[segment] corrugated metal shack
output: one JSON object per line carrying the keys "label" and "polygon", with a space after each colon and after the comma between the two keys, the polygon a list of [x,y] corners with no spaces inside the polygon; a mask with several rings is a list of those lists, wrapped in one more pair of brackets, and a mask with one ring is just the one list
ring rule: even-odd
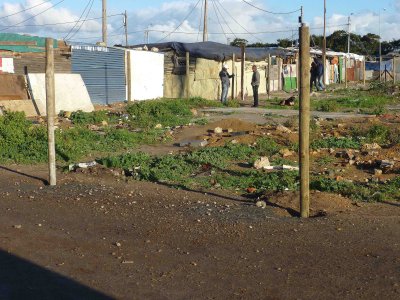
{"label": "corrugated metal shack", "polygon": [[[82,76],[91,98],[94,103],[107,105],[116,102],[127,101],[129,96],[131,100],[145,100],[163,97],[164,69],[164,55],[150,51],[138,51],[115,47],[105,47],[89,45],[72,45],[72,72]],[[130,62],[128,67],[128,54]],[[128,96],[128,90],[131,92]]]}
{"label": "corrugated metal shack", "polygon": [[91,98],[94,103],[105,104],[109,104],[126,100],[126,82],[125,59],[125,49],[109,47],[74,45],[72,47],[72,72],[79,74],[82,76]]}

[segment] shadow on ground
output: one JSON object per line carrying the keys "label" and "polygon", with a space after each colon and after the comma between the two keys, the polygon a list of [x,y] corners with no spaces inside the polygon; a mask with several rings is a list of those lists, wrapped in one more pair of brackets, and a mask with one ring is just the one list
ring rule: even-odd
{"label": "shadow on ground", "polygon": [[66,277],[45,269],[28,261],[0,250],[0,299],[5,300],[17,300],[21,299],[40,300],[54,299],[77,300],[86,300],[90,299],[109,300],[113,298],[91,289]]}

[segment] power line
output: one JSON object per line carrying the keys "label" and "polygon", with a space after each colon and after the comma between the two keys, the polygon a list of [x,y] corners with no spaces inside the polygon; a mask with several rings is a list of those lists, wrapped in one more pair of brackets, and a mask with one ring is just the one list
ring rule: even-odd
{"label": "power line", "polygon": [[202,20],[203,12],[204,0],[202,0],[202,2],[200,14],[199,26],[197,40],[198,42],[200,34],[201,30]]}
{"label": "power line", "polygon": [[48,8],[39,13],[36,14],[18,23],[8,26],[4,28],[0,29],[0,31],[3,31],[13,27],[17,25],[23,24],[24,23],[44,13],[58,5],[65,1],[66,0],[61,0],[55,4],[52,5]]}
{"label": "power line", "polygon": [[4,16],[0,17],[0,20],[3,19],[19,14],[27,11],[42,5],[46,3],[53,1],[51,0],[47,0],[33,6],[29,7],[17,12]]}
{"label": "power line", "polygon": [[228,38],[224,31],[223,27],[220,21],[219,17],[217,13],[215,1],[213,0],[211,0],[214,8],[214,12],[217,18],[217,20],[220,26],[222,31],[224,34],[226,39]]}
{"label": "power line", "polygon": [[94,3],[94,0],[91,0],[91,3],[89,8],[86,14],[85,18],[81,23],[78,29],[76,30],[74,34],[72,34],[70,38],[72,38],[79,32],[83,25],[86,21],[88,17],[89,13],[90,13]]}
{"label": "power line", "polygon": [[[10,26],[8,27],[36,27],[49,26],[53,26],[69,24],[76,23],[79,21],[77,20],[73,21],[70,21],[54,23],[38,24],[33,24]],[[102,17],[97,17],[95,18],[90,18],[86,19],[86,21],[97,20],[102,19]],[[118,14],[109,15],[106,17],[111,18],[109,17],[121,16],[122,14],[120,13]]]}
{"label": "power line", "polygon": [[193,12],[196,8],[200,2],[202,0],[198,0],[196,4],[189,13],[183,20],[172,32],[165,36],[161,39],[157,41],[157,43],[160,42],[169,36],[173,33],[180,28],[180,27],[188,18]]}
{"label": "power line", "polygon": [[81,14],[79,18],[74,25],[69,31],[65,37],[62,39],[66,40],[71,33],[75,28],[81,20],[85,12],[88,8],[90,4],[92,1],[93,0],[88,0],[88,2]]}
{"label": "power line", "polygon": [[226,20],[224,16],[219,9],[218,5],[215,6],[221,17],[228,28],[232,34],[233,35],[234,35],[236,39],[237,37],[229,25],[229,24]]}
{"label": "power line", "polygon": [[232,18],[234,22],[238,25],[244,30],[248,33],[252,35],[253,37],[261,42],[263,41],[259,39],[259,38],[252,34],[236,20],[229,12],[230,11],[227,11],[221,3],[217,0],[217,4],[219,4],[226,13]]}
{"label": "power line", "polygon": [[301,11],[301,9],[298,9],[294,11],[284,12],[275,12],[266,10],[256,6],[253,4],[245,0],[242,0],[242,2],[247,3],[245,4],[249,5],[254,8],[269,14],[280,15],[286,15],[295,13]]}

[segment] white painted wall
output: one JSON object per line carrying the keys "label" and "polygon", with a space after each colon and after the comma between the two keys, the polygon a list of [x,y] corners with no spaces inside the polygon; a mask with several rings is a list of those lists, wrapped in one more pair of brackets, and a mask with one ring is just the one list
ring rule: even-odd
{"label": "white painted wall", "polygon": [[146,100],[160,98],[164,96],[163,91],[164,93],[164,54],[148,51],[142,51],[128,50],[131,54],[131,73],[132,95],[133,100]]}
{"label": "white painted wall", "polygon": [[[86,87],[80,74],[55,74],[55,97],[56,111],[57,115],[61,111],[74,111],[81,110],[86,112],[90,112],[94,110],[94,108]],[[32,91],[34,101],[35,101],[41,116],[42,115],[46,115],[46,98],[45,75],[44,73],[36,74],[33,73],[28,75],[29,84]]]}

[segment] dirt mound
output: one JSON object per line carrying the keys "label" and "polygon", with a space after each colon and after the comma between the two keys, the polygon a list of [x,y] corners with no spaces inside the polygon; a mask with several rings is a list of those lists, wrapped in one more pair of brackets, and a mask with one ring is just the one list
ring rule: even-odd
{"label": "dirt mound", "polygon": [[[310,216],[315,217],[341,213],[353,211],[356,207],[350,199],[343,197],[339,195],[319,192],[311,192],[310,199]],[[276,208],[276,214],[284,216],[289,216],[298,215],[300,210],[299,196],[299,192],[286,192],[282,193],[279,193],[265,199],[268,205]]]}
{"label": "dirt mound", "polygon": [[253,123],[246,122],[239,119],[233,118],[230,119],[226,119],[208,124],[205,129],[212,130],[217,127],[219,127],[225,130],[230,129],[231,129],[236,132],[251,131],[253,131],[257,129],[257,125]]}

